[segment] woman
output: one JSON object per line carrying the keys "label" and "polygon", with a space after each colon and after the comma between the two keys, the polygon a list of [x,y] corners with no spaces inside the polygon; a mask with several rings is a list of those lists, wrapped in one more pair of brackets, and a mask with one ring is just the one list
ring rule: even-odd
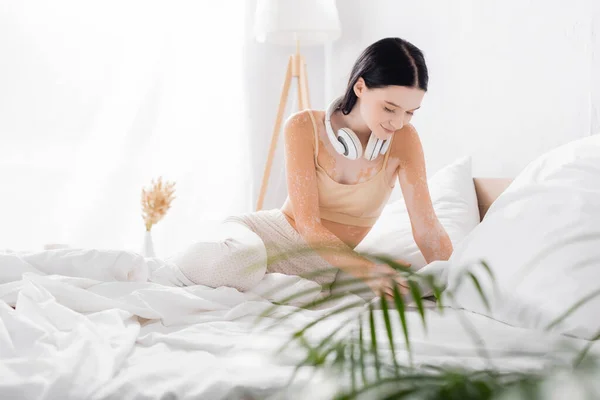
{"label": "woman", "polygon": [[[331,104],[327,111],[304,110],[293,115],[287,120],[284,129],[288,197],[281,209],[267,210],[226,218],[220,233],[211,241],[198,242],[169,260],[183,273],[182,284],[201,284],[214,287],[231,286],[243,291],[251,288],[268,272],[305,275],[318,282],[326,291],[334,280],[337,268],[363,280],[377,294],[393,295],[393,285],[399,285],[400,292],[407,292],[400,275],[388,265],[375,263],[355,252],[354,248],[368,233],[378,218],[391,193],[395,180],[399,181],[409,214],[415,241],[427,262],[449,259],[453,249],[449,237],[435,215],[427,184],[425,163],[420,138],[409,120],[420,106],[427,89],[428,75],[422,51],[401,38],[385,38],[374,43],[364,50],[353,67],[345,94]],[[309,276],[311,272],[325,269],[331,272]],[[287,258],[280,256],[295,253]]]}

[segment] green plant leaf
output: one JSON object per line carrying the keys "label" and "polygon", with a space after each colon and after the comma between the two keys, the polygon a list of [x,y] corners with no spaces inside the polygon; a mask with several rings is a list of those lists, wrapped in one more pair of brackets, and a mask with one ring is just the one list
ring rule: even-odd
{"label": "green plant leaf", "polygon": [[327,358],[331,353],[336,352],[336,361],[339,356],[340,347],[345,346],[340,342],[336,343],[335,345],[329,348],[325,348],[321,353],[318,347],[312,347],[308,342],[304,336],[299,336],[298,340],[302,346],[306,349],[307,353],[306,357],[301,362],[295,366],[294,370],[287,382],[288,387],[292,383],[300,369],[305,366],[313,366],[322,367],[326,364]]}
{"label": "green plant leaf", "polygon": [[417,283],[410,279],[407,281],[410,289],[411,296],[417,307],[418,312],[421,317],[425,331],[427,330],[425,312],[421,296],[421,292],[419,287]]}
{"label": "green plant leaf", "polygon": [[[397,400],[405,398],[412,398],[409,396],[413,394],[418,391],[414,387],[409,389],[402,389],[387,395],[386,397],[381,398],[381,400]],[[354,391],[352,393],[335,398],[341,400],[347,400],[356,399],[358,395],[365,393],[376,388],[376,386],[370,387],[364,390],[360,390]]]}
{"label": "green plant leaf", "polygon": [[[308,308],[320,306],[327,303],[347,296],[347,293],[335,293],[327,296],[321,299],[316,300],[307,304],[306,307],[294,307],[295,309],[278,318],[278,324],[291,317],[299,313],[304,311]],[[274,312],[280,307],[285,307],[285,304],[275,304],[271,306],[257,317],[254,321],[256,325],[261,319],[267,317]],[[370,293],[371,289],[367,287],[355,291],[353,294]],[[274,327],[279,325],[272,325],[263,329],[267,331]],[[303,295],[309,293],[315,289],[310,290],[302,291]]]}
{"label": "green plant leaf", "polygon": [[432,275],[426,275],[424,278],[426,281],[428,285],[432,290],[435,298],[436,298],[436,304],[440,312],[443,313],[444,309],[442,297],[442,289],[436,284],[435,279]]}
{"label": "green plant leaf", "polygon": [[551,329],[563,321],[575,311],[586,303],[599,295],[600,295],[600,289],[590,293],[575,303],[566,311],[549,324],[544,330],[549,330]]}
{"label": "green plant leaf", "polygon": [[[356,399],[360,395],[376,389],[382,386],[392,384],[403,383],[407,382],[403,378],[399,377],[392,378],[385,378],[364,386],[356,390],[349,393],[341,394],[334,399],[339,400],[347,400]],[[412,392],[416,391],[413,387]],[[371,395],[369,398],[373,398]]]}
{"label": "green plant leaf", "polygon": [[399,272],[403,272],[406,276],[410,276],[415,275],[414,271],[408,267],[399,263],[391,258],[383,255],[367,255],[370,257],[381,263],[385,263]]}
{"label": "green plant leaf", "polygon": [[[414,369],[411,341],[409,334],[406,300],[395,286],[393,300],[398,316],[409,357],[409,365],[397,361],[397,353],[401,343],[394,343],[394,337],[399,335],[393,324],[391,313],[392,303],[380,295],[381,311],[393,359],[389,361],[385,338],[377,335],[376,319],[379,311],[374,310],[375,303],[354,302],[323,311],[308,310],[311,320],[294,335],[289,343],[297,341],[306,353],[294,371],[293,378],[303,366],[310,366],[309,371],[316,373],[317,369],[332,368],[337,372],[350,371],[351,388],[349,393],[342,394],[340,399],[361,398],[396,399],[400,398],[421,399],[490,399],[503,394],[508,390],[512,393],[522,392],[524,398],[539,398],[539,382],[557,369],[532,372],[500,372],[492,364],[484,342],[469,319],[460,312],[456,313],[466,332],[473,338],[478,355],[489,362],[487,368],[474,371],[457,368],[449,368],[444,365],[420,365],[418,370]],[[424,288],[430,287],[437,300],[438,308],[443,311],[442,298],[451,305],[455,304],[453,293],[447,290],[442,297],[443,288],[437,286],[434,277],[415,274],[389,258],[378,258],[408,277],[409,292],[414,300],[417,311],[426,330],[425,309],[422,298]],[[345,316],[334,320],[340,322],[339,328],[316,344],[310,343],[305,335],[311,328],[338,315]],[[584,349],[577,348],[573,367],[585,369],[579,365],[593,366],[593,358],[587,355],[591,347],[600,337],[600,332]],[[465,269],[457,278],[472,280],[488,311],[491,305],[477,276],[487,279],[485,275],[477,275]],[[267,313],[272,318],[277,318],[279,322],[306,309],[274,305]],[[551,324],[550,328],[559,323],[583,303],[600,294],[600,289],[578,302]],[[346,296],[346,292],[305,303],[309,307],[315,307]],[[368,310],[368,322],[371,336],[369,345],[365,343],[366,315],[362,312]],[[481,264],[491,279],[495,279],[493,272],[485,261],[481,259]],[[287,296],[288,301],[315,292],[311,290]],[[505,352],[498,357],[519,357],[518,353]],[[346,319],[353,307],[357,307],[358,319],[354,314]],[[344,281],[342,285],[350,285],[363,280]],[[354,292],[370,292],[370,288],[362,288]],[[357,318],[359,325],[357,329],[353,326]]]}
{"label": "green plant leaf", "polygon": [[484,268],[488,273],[490,277],[494,282],[495,280],[495,276],[491,268],[488,263],[485,260],[481,259],[480,262]]}
{"label": "green plant leaf", "polygon": [[[345,326],[350,322],[356,321],[356,317],[353,315],[340,323],[336,331],[322,339],[319,343],[315,348],[316,351],[322,351],[325,347],[327,345],[335,339],[336,334],[340,332],[341,328]],[[332,344],[333,347],[338,346],[346,339],[341,339],[341,340]],[[290,344],[294,340],[290,340],[286,346]]]}
{"label": "green plant leaf", "polygon": [[[477,331],[472,325],[469,320],[465,318],[461,311],[455,314],[459,319],[462,325],[473,340],[474,344],[477,346],[476,349],[480,356],[485,359],[489,366],[493,366],[485,345],[485,343]],[[455,302],[454,296],[452,292],[446,292],[451,301]]]}
{"label": "green plant leaf", "polygon": [[306,325],[299,331],[294,334],[302,334],[309,329],[318,323],[324,320],[328,319],[345,311],[357,307],[363,303],[357,301],[336,309],[330,312],[326,313],[320,317],[311,321],[311,322]]}
{"label": "green plant leaf", "polygon": [[395,392],[389,394],[381,400],[400,400],[404,398],[412,398],[412,394],[414,394],[419,389],[414,388],[411,388],[407,389],[402,389]]}
{"label": "green plant leaf", "polygon": [[365,359],[364,339],[363,334],[363,325],[362,318],[363,317],[359,316],[359,357],[361,368],[361,376],[363,381],[363,385],[366,385],[368,382],[365,369],[366,368]]}
{"label": "green plant leaf", "polygon": [[387,300],[385,296],[381,296],[380,299],[381,307],[386,329],[387,334],[391,350],[394,367],[395,373],[397,376],[398,372],[398,366],[396,358],[395,348],[394,344],[393,333],[388,309]]}
{"label": "green plant leaf", "polygon": [[408,326],[405,313],[406,313],[405,306],[403,298],[396,285],[393,285],[394,300],[399,317],[401,322],[408,354],[409,356],[409,362],[412,367],[412,354],[408,329]]}
{"label": "green plant leaf", "polygon": [[377,332],[375,327],[374,316],[374,312],[372,303],[369,303],[369,319],[371,339],[371,348],[372,354],[374,358],[376,375],[378,379],[381,379],[381,368],[378,351],[377,340]]}
{"label": "green plant leaf", "polygon": [[315,358],[312,348],[309,344],[304,337],[298,337],[297,339],[307,351],[307,354],[303,361],[296,365],[293,372],[288,380],[287,385],[288,386],[293,382],[298,372],[302,367],[306,365]]}
{"label": "green plant leaf", "polygon": [[600,340],[600,330],[586,345],[580,352],[575,359],[573,363],[574,368],[577,368],[581,366],[583,361],[591,348],[595,345],[598,340]]}
{"label": "green plant leaf", "polygon": [[[280,347],[277,353],[283,352],[295,339],[299,337],[303,337],[304,333],[313,326],[319,322],[325,320],[346,310],[356,307],[356,305],[361,303],[356,302],[347,305],[341,308],[336,309],[330,312],[323,315],[317,319],[312,321],[299,330],[294,333],[289,340]],[[325,344],[333,339],[334,335],[333,334],[326,337],[317,347],[317,349],[323,348]],[[343,321],[341,326],[356,317],[352,316]]]}
{"label": "green plant leaf", "polygon": [[356,377],[356,369],[355,350],[355,346],[354,342],[350,342],[350,363],[351,385],[351,389],[352,391],[356,391],[357,386]]}
{"label": "green plant leaf", "polygon": [[485,306],[488,311],[492,311],[489,303],[487,297],[482,289],[478,279],[472,272],[468,272],[467,274],[471,279],[479,294]]}

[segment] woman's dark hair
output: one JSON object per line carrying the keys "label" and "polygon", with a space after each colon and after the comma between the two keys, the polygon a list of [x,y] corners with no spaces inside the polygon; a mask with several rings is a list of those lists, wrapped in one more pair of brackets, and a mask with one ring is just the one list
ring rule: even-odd
{"label": "woman's dark hair", "polygon": [[428,83],[428,72],[422,51],[412,44],[400,38],[384,38],[372,44],[364,50],[355,63],[353,67],[345,94],[339,108],[348,115],[358,100],[353,88],[360,77],[364,79],[367,88],[379,88],[391,85],[412,87],[427,91]]}

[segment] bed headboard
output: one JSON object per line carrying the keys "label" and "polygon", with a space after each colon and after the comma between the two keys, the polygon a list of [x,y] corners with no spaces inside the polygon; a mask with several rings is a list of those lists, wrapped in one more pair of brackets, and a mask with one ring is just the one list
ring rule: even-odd
{"label": "bed headboard", "polygon": [[480,220],[482,220],[491,205],[498,197],[510,184],[514,180],[511,178],[473,178],[477,197],[480,216]]}

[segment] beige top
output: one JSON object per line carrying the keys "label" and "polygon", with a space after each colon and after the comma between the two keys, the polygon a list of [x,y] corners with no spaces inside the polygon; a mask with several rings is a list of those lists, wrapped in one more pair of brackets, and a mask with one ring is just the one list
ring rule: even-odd
{"label": "beige top", "polygon": [[327,220],[344,224],[366,227],[370,227],[374,225],[380,215],[390,196],[394,185],[390,185],[387,181],[385,171],[390,152],[389,148],[384,157],[383,166],[375,176],[366,181],[355,184],[342,184],[331,178],[319,164],[317,159],[319,138],[316,121],[311,111],[308,112],[312,121],[315,138],[315,160],[319,202],[320,214],[321,219]]}

